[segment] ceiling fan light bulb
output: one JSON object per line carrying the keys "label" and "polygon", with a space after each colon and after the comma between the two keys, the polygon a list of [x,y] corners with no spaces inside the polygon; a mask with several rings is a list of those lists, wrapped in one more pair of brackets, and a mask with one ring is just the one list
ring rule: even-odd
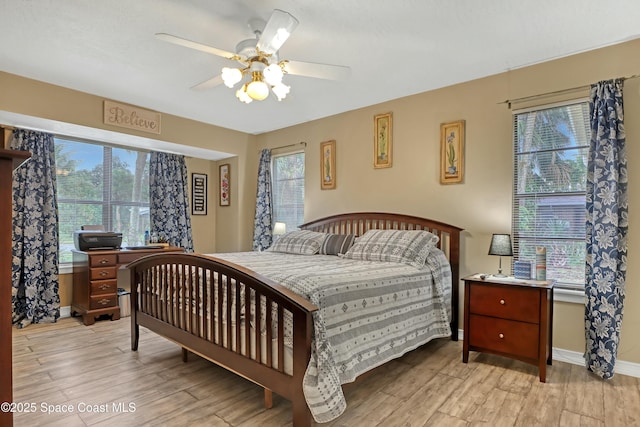
{"label": "ceiling fan light bulb", "polygon": [[267,98],[269,94],[269,89],[268,85],[264,82],[259,80],[254,80],[247,85],[246,92],[248,96],[255,100],[261,101]]}
{"label": "ceiling fan light bulb", "polygon": [[273,86],[272,90],[276,96],[278,100],[279,101],[280,101],[285,98],[290,91],[290,86],[284,85],[283,83]]}
{"label": "ceiling fan light bulb", "polygon": [[242,80],[242,73],[240,69],[236,68],[223,67],[221,75],[224,83],[227,87],[232,88],[236,84]]}
{"label": "ceiling fan light bulb", "polygon": [[283,72],[281,68],[278,64],[271,64],[263,70],[264,79],[269,85],[274,86],[281,84],[283,76]]}

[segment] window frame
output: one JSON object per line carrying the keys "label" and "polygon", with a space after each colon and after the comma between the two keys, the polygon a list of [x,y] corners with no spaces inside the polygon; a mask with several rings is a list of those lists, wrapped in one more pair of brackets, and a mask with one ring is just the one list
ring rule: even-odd
{"label": "window frame", "polygon": [[[540,105],[524,109],[513,110],[513,132],[512,139],[513,161],[512,218],[511,231],[514,255],[512,259],[512,263],[518,260],[520,244],[519,213],[520,201],[528,199],[536,200],[542,197],[550,197],[559,201],[578,196],[584,198],[583,212],[586,212],[586,172],[584,190],[555,191],[550,193],[542,191],[519,193],[519,156],[532,154],[519,151],[518,130],[518,117],[524,114],[557,108],[579,105],[588,110],[588,98],[584,97],[551,104]],[[577,303],[584,303],[584,280],[579,283],[556,282],[556,300]],[[589,124],[587,115],[585,124],[585,134],[581,135],[585,139],[578,144],[551,149],[539,150],[550,152],[567,152],[571,150],[589,149]],[[560,241],[569,241],[580,242],[579,238],[556,237],[556,238],[545,236],[545,240]],[[538,238],[540,232],[536,226],[534,239]],[[583,241],[586,236],[586,231],[582,230],[584,234]],[[527,257],[526,261],[533,261]],[[553,279],[547,275],[547,279]]]}
{"label": "window frame", "polygon": [[[102,223],[108,231],[114,228],[114,218],[113,211],[114,207],[122,206],[136,208],[143,208],[150,209],[150,201],[133,201],[119,200],[112,197],[113,181],[113,150],[121,150],[144,153],[149,155],[149,151],[132,147],[115,145],[102,142],[59,135],[54,135],[54,144],[59,144],[63,141],[75,144],[84,144],[100,147],[102,154],[101,162],[97,161],[96,164],[102,164],[103,169],[102,178],[102,195],[101,199],[89,200],[91,199],[63,198],[56,194],[58,205],[62,204],[81,205],[94,205],[101,206],[102,212]],[[72,261],[61,261],[59,256],[58,261],[60,273],[63,274],[72,272]],[[147,165],[145,173],[148,174],[148,166],[149,158],[146,159]],[[61,188],[58,183],[57,191]],[[62,234],[59,226],[58,233]],[[147,175],[147,186],[149,181]]]}
{"label": "window frame", "polygon": [[271,161],[271,182],[273,194],[272,205],[272,210],[273,214],[272,219],[272,228],[274,227],[276,222],[288,222],[278,217],[277,213],[275,191],[276,191],[275,178],[276,177],[275,168],[276,159],[283,157],[298,155],[303,155],[302,163],[304,168],[301,178],[295,178],[302,180],[302,199],[299,204],[302,208],[302,217],[300,220],[300,224],[296,224],[296,228],[291,228],[289,223],[287,224],[286,231],[292,231],[299,228],[299,227],[304,221],[305,192],[306,178],[306,153],[304,149],[274,154],[272,154]]}

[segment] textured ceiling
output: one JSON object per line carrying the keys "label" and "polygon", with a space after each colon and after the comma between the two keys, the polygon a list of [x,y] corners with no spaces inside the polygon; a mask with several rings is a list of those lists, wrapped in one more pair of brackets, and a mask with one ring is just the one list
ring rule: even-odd
{"label": "textured ceiling", "polygon": [[[258,134],[381,102],[640,37],[640,0],[400,0],[388,1],[366,0],[101,0],[0,0],[2,8],[0,31],[0,70],[155,110],[253,134]],[[349,66],[352,70],[350,80],[339,82],[289,75],[284,78],[291,88],[290,96],[280,103],[272,94],[267,100],[246,105],[236,100],[233,90],[222,85],[206,91],[194,91],[189,88],[218,74],[230,61],[212,55],[163,42],[153,37],[156,32],[165,32],[233,52],[236,43],[252,36],[248,23],[251,18],[268,19],[274,8],[286,10],[299,20],[299,25],[280,51],[280,58]]]}

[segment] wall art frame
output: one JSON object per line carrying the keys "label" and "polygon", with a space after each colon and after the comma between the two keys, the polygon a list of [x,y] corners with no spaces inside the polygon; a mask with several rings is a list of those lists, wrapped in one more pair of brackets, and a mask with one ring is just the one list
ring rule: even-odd
{"label": "wall art frame", "polygon": [[440,180],[441,184],[451,184],[463,182],[464,174],[464,155],[465,133],[465,120],[459,120],[454,122],[442,123],[440,127],[440,152]]}
{"label": "wall art frame", "polygon": [[380,114],[374,116],[374,168],[387,168],[392,166],[393,133],[392,118],[392,112]]}
{"label": "wall art frame", "polygon": [[230,164],[223,164],[219,166],[219,205],[224,207],[225,206],[230,206],[231,181],[230,178],[231,171],[230,170]]}
{"label": "wall art frame", "polygon": [[208,178],[207,174],[197,173],[192,173],[191,194],[191,211],[192,215],[207,215]]}
{"label": "wall art frame", "polygon": [[321,190],[336,189],[336,144],[335,139],[320,143],[320,174]]}

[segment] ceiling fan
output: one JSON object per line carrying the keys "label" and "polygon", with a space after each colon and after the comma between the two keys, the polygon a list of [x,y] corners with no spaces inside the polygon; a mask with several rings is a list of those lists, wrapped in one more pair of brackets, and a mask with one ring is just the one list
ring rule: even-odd
{"label": "ceiling fan", "polygon": [[350,67],[343,66],[286,60],[279,60],[278,51],[289,37],[298,24],[297,19],[287,12],[275,9],[266,25],[263,20],[253,20],[248,23],[256,37],[244,40],[237,44],[235,53],[230,52],[186,39],[165,33],[157,33],[156,37],[167,42],[213,54],[240,63],[241,67],[236,68],[228,67],[222,68],[221,74],[192,87],[196,90],[208,89],[217,86],[222,83],[231,88],[242,82],[246,75],[248,80],[236,91],[236,96],[241,102],[249,103],[255,100],[262,100],[267,99],[270,89],[280,101],[290,92],[290,86],[285,85],[282,81],[284,75],[289,74],[331,80],[343,80],[349,77]]}

